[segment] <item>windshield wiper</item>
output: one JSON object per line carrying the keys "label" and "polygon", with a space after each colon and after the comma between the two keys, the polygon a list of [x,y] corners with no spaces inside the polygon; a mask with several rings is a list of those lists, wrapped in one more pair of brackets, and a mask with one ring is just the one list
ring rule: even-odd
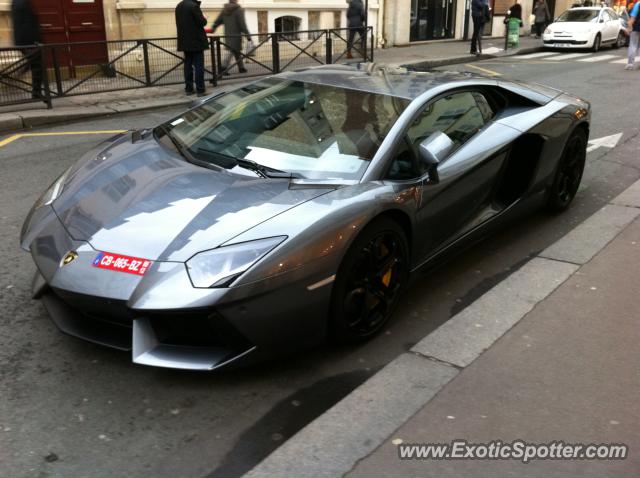
{"label": "windshield wiper", "polygon": [[203,153],[219,157],[225,161],[230,162],[241,167],[254,171],[264,178],[302,178],[302,176],[297,173],[288,172],[262,165],[252,160],[230,156],[226,154],[215,151],[208,150],[203,148],[198,148],[198,152],[203,152]]}
{"label": "windshield wiper", "polygon": [[296,173],[288,172],[265,166],[255,162],[255,161],[246,159],[236,158],[237,164],[242,167],[252,170],[260,174],[261,176],[271,178],[300,178],[303,177]]}

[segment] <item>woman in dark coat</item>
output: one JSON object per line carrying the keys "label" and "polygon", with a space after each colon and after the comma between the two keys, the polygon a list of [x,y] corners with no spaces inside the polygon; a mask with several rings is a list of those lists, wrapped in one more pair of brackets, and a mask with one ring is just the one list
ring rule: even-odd
{"label": "woman in dark coat", "polygon": [[[41,42],[41,34],[38,19],[34,9],[29,0],[13,0],[11,8],[11,15],[13,27],[14,42],[16,46],[27,46],[34,45]],[[31,71],[32,83],[32,95],[33,99],[42,98],[43,64],[41,51],[36,48],[31,49],[21,49],[22,53],[27,60]]]}
{"label": "woman in dark coat", "polygon": [[200,1],[192,0],[183,0],[176,6],[175,13],[178,40],[177,41],[177,50],[184,52],[184,67],[185,91],[187,95],[193,94],[194,73],[195,71],[195,81],[196,91],[199,97],[205,94],[204,71],[204,50],[208,49],[208,41],[204,31],[207,21],[200,8]]}
{"label": "woman in dark coat", "polygon": [[227,76],[228,74],[229,64],[231,60],[231,56],[235,57],[240,73],[248,72],[244,66],[243,59],[241,54],[242,46],[242,35],[250,35],[246,24],[244,11],[238,3],[238,0],[230,0],[229,3],[225,4],[222,11],[213,24],[212,28],[214,32],[220,25],[224,25],[225,35],[224,41],[229,51],[223,63],[222,69]]}

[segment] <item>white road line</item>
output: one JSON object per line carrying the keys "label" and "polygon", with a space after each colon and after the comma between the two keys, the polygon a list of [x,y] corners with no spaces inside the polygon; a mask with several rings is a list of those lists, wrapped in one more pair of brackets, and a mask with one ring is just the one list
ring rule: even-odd
{"label": "white road line", "polygon": [[497,53],[501,51],[503,51],[503,49],[495,47],[488,47],[490,48],[483,49],[483,53],[486,54],[492,54]]}
{"label": "white road line", "polygon": [[514,59],[526,59],[539,58],[549,56],[556,55],[560,54],[557,52],[543,52],[539,53],[535,53],[519,56],[520,55],[511,57]]}
{"label": "white road line", "polygon": [[573,54],[565,54],[557,56],[558,57],[547,58],[545,59],[552,61],[559,61],[571,59],[578,58],[590,55],[590,53],[577,53]]}
{"label": "white road line", "polygon": [[584,62],[596,62],[608,60],[615,58],[618,58],[618,55],[607,54],[605,55],[594,56],[589,58],[580,59],[577,61]]}
{"label": "white road line", "polygon": [[[611,64],[625,64],[628,62],[627,58],[623,58],[621,59],[609,62]],[[640,62],[640,57],[636,57],[635,60],[635,62]]]}

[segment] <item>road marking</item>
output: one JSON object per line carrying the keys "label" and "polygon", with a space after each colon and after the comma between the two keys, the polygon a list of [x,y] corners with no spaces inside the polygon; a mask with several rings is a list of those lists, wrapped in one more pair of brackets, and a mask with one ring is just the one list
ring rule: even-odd
{"label": "road marking", "polygon": [[[625,64],[629,61],[628,60],[627,58],[623,58],[621,59],[609,62],[611,64]],[[640,56],[639,56],[635,58],[635,62],[640,62]]]}
{"label": "road marking", "polygon": [[501,76],[501,74],[492,70],[487,69],[470,64],[465,64],[466,67],[472,68],[480,71],[491,76]]}
{"label": "road marking", "polygon": [[596,62],[603,61],[611,59],[616,58],[619,56],[617,55],[608,54],[604,55],[595,56],[588,58],[580,59],[577,61],[584,62]]}
{"label": "road marking", "polygon": [[495,47],[488,47],[490,48],[483,49],[482,53],[485,54],[492,54],[497,53],[501,51],[503,51],[503,49]]}
{"label": "road marking", "polygon": [[622,137],[623,133],[619,133],[603,137],[591,140],[588,143],[587,153],[592,151],[601,147],[614,148]]}
{"label": "road marking", "polygon": [[8,137],[0,141],[0,148],[5,146],[19,139],[27,137],[40,137],[55,136],[78,135],[85,135],[108,134],[117,134],[126,132],[126,130],[103,130],[99,131],[88,131],[66,132],[38,133],[26,133],[16,134]]}
{"label": "road marking", "polygon": [[524,59],[539,58],[549,56],[557,55],[560,53],[554,52],[542,52],[538,53],[535,53],[519,56],[520,55],[512,57],[515,59]]}
{"label": "road marking", "polygon": [[549,58],[546,58],[546,60],[553,61],[560,61],[565,60],[582,57],[590,55],[590,53],[576,53],[574,54],[568,54],[564,55],[564,54]]}

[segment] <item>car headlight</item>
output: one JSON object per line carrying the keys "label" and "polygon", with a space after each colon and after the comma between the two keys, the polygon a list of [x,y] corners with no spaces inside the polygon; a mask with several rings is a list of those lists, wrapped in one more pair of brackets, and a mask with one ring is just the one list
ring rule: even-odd
{"label": "car headlight", "polygon": [[546,28],[544,32],[544,34],[548,34],[546,35],[552,34],[552,32],[550,28]]}
{"label": "car headlight", "polygon": [[189,276],[194,287],[201,288],[224,287],[228,285],[238,276],[247,270],[278,245],[285,240],[287,236],[278,236],[225,246],[199,253],[187,261],[186,265]]}
{"label": "car headlight", "polygon": [[34,206],[34,209],[42,206],[49,205],[59,197],[62,192],[64,185],[68,178],[73,168],[73,165],[60,175],[42,195],[36,202]]}

